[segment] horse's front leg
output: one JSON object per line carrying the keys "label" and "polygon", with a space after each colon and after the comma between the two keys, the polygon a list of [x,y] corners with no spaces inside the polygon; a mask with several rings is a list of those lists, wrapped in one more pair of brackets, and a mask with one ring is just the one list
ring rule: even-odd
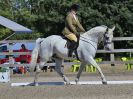
{"label": "horse's front leg", "polygon": [[67,85],[71,84],[70,83],[69,79],[65,76],[63,70],[61,69],[62,67],[61,68],[63,60],[61,59],[57,59],[56,57],[55,62],[56,64],[55,69],[57,73],[61,76],[64,81],[65,84]]}
{"label": "horse's front leg", "polygon": [[107,84],[107,81],[103,73],[102,72],[101,68],[100,67],[92,57],[91,57],[89,58],[88,59],[88,63],[92,63],[90,64],[92,65],[97,68],[97,69],[99,72],[101,76],[102,82],[103,84]]}
{"label": "horse's front leg", "polygon": [[78,72],[75,80],[76,84],[78,84],[79,79],[82,72],[86,64],[82,62],[81,64]]}

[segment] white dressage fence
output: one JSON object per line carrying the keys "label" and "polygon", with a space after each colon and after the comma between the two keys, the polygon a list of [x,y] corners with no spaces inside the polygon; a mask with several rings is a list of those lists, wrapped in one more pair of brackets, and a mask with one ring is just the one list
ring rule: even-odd
{"label": "white dressage fence", "polygon": [[[79,81],[77,85],[89,85],[87,84],[94,85],[99,85],[100,84],[101,86],[102,82],[100,81]],[[128,80],[124,81],[107,81],[108,84],[113,84],[111,85],[116,84],[133,84],[133,80]],[[65,85],[65,83],[63,82],[39,82],[39,84],[38,82],[39,86],[44,85]],[[29,82],[23,82],[19,83],[12,83],[11,85],[12,87],[19,86],[33,86],[33,83]],[[72,85],[76,85],[75,81],[71,81],[70,84]]]}

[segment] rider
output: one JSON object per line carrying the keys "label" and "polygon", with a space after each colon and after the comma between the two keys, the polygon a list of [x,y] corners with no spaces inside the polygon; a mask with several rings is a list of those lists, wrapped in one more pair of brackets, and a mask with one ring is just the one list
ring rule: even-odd
{"label": "rider", "polygon": [[77,49],[79,40],[79,34],[83,32],[85,32],[85,30],[80,23],[76,14],[77,14],[78,9],[79,11],[80,6],[77,4],[73,4],[70,8],[70,10],[67,15],[66,18],[65,23],[65,27],[62,32],[65,37],[67,37],[71,42],[70,46],[67,48],[69,49],[68,56],[71,57],[72,57],[72,55],[73,51]]}

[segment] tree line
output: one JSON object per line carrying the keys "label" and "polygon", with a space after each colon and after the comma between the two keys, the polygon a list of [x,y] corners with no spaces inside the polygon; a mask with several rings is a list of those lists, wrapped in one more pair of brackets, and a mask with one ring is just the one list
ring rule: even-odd
{"label": "tree line", "polygon": [[[83,26],[86,30],[86,31],[96,26],[103,25],[107,25],[105,26],[111,27],[115,24],[116,28],[114,32],[114,36],[119,37],[124,37],[129,36],[127,37],[133,36],[133,8],[133,0],[0,0],[0,15],[10,19],[29,28],[33,30],[33,34],[17,34],[10,38],[11,39],[35,39],[39,37],[47,37],[47,36],[55,34],[60,35],[62,30],[64,27],[65,16],[69,10],[69,8],[72,4],[76,3],[80,5],[80,9],[78,13],[79,18]],[[0,34],[1,32],[0,38],[1,40],[8,36],[11,32],[11,30],[0,27]],[[133,46],[133,42],[128,41],[130,42],[126,42],[124,46],[128,46],[129,47]],[[123,43],[120,42],[117,47],[123,47]]]}

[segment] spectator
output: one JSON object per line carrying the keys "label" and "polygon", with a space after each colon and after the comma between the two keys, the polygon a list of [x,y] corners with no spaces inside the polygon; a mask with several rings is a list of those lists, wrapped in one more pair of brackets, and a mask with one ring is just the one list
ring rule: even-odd
{"label": "spectator", "polygon": [[[30,55],[20,55],[19,57],[20,59],[20,61],[23,65],[23,63],[29,63]],[[21,66],[19,69],[22,74],[27,72],[25,71],[28,71],[28,67],[24,66]],[[23,43],[21,46],[21,50],[20,48],[19,52],[29,52],[29,51]]]}
{"label": "spectator", "polygon": [[[30,55],[20,55],[19,58],[20,58],[20,62],[23,63],[28,63],[30,61],[28,61],[30,57]],[[23,43],[21,46],[21,50],[20,48],[19,52],[29,52],[29,51]]]}

